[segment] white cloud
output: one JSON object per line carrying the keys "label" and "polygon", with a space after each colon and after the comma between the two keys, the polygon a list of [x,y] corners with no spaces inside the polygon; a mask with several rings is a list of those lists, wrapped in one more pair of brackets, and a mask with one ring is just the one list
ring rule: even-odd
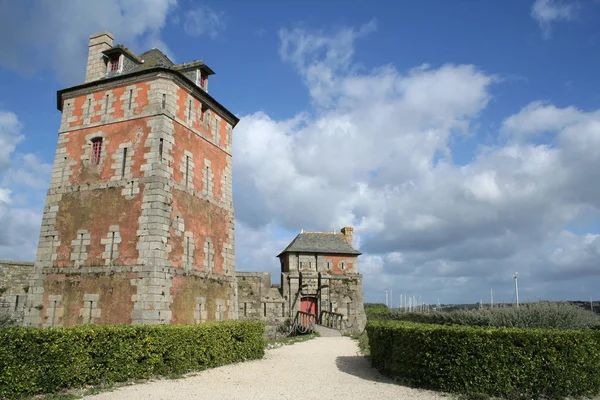
{"label": "white cloud", "polygon": [[531,11],[531,15],[540,25],[544,38],[548,39],[551,34],[551,26],[554,21],[566,21],[573,20],[575,17],[577,9],[577,4],[575,3],[561,2],[557,0],[536,0],[532,6]]}
{"label": "white cloud", "polygon": [[[0,234],[0,258],[7,259],[25,260],[29,261],[34,260],[37,247],[43,203],[43,194],[47,188],[51,170],[48,164],[41,163],[34,154],[20,154],[15,157],[15,150],[18,143],[25,138],[21,135],[22,124],[14,113],[0,110],[0,224],[3,228]],[[32,195],[38,197],[32,206],[27,200]],[[26,188],[24,192],[19,188]]]}
{"label": "white cloud", "polygon": [[546,102],[536,101],[526,106],[517,114],[511,116],[503,122],[503,129],[513,135],[520,137],[531,137],[550,132],[554,133],[566,127],[579,121],[584,117],[584,113],[572,106],[562,109],[557,108],[553,105]]}
{"label": "white cloud", "polygon": [[[453,162],[452,144],[465,133],[473,133],[479,117],[492,98],[492,89],[499,79],[471,65],[419,66],[403,73],[390,66],[361,71],[353,67],[354,41],[369,29],[345,29],[329,34],[301,29],[281,31],[281,59],[295,66],[312,96],[314,109],[291,120],[277,121],[263,112],[244,116],[235,131],[234,150],[236,220],[247,229],[237,244],[245,249],[252,232],[289,233],[278,252],[302,229],[330,231],[351,223],[356,226],[355,242],[362,252],[359,269],[365,274],[365,292],[369,301],[379,301],[384,288],[428,296],[428,301],[477,301],[493,287],[498,301],[511,301],[512,273],[519,270],[523,281],[523,298],[577,296],[581,293],[556,285],[571,274],[572,288],[580,287],[583,281],[600,283],[600,270],[589,267],[600,262],[596,238],[566,230],[567,225],[591,216],[597,219],[600,214],[600,192],[595,175],[600,168],[600,112],[584,112],[574,107],[558,108],[548,103],[534,102],[504,120],[502,129],[511,141],[480,147],[472,161],[458,165]],[[552,132],[551,144],[537,144],[529,139],[546,132]],[[261,270],[260,256],[249,269]],[[563,248],[560,258],[552,253]],[[315,78],[314,71],[324,72]]]}
{"label": "white cloud", "polygon": [[318,105],[323,106],[329,105],[339,83],[337,79],[339,73],[346,73],[350,68],[350,64],[354,51],[354,40],[363,37],[376,30],[376,21],[372,20],[358,29],[343,28],[329,36],[322,31],[314,32],[305,28],[283,29],[279,31],[281,44],[279,53],[283,60],[290,61],[301,73],[309,87],[312,98]]}
{"label": "white cloud", "polygon": [[83,82],[88,48],[88,39],[91,34],[107,30],[114,35],[116,41],[122,43],[136,51],[143,51],[155,46],[170,54],[169,49],[162,40],[160,34],[169,13],[176,5],[176,0],[104,0],[100,2],[75,2],[68,0],[35,0],[27,3],[9,1],[0,3],[0,35],[11,38],[0,43],[0,65],[25,73],[32,73],[41,69],[52,68],[60,80],[66,84],[75,84]]}
{"label": "white cloud", "polygon": [[214,38],[224,31],[226,26],[224,18],[224,13],[216,11],[207,6],[203,6],[186,12],[184,24],[184,29],[187,34],[193,36],[199,36],[205,34],[213,38]]}
{"label": "white cloud", "polygon": [[0,110],[0,173],[5,171],[9,167],[11,162],[10,158],[16,146],[23,138],[23,137],[20,133],[22,126],[17,117],[14,113]]}

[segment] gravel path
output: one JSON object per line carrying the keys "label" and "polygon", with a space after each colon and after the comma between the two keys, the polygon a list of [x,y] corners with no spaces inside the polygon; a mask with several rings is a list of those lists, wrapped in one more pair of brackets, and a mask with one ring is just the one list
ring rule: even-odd
{"label": "gravel path", "polygon": [[334,399],[352,400],[385,399],[440,399],[445,398],[441,394],[409,388],[392,383],[370,367],[369,362],[363,357],[358,355],[358,348],[355,341],[346,337],[320,337],[308,341],[284,346],[266,351],[264,359],[230,365],[204,371],[176,380],[160,380],[122,387],[113,391],[85,397],[90,400],[165,399],[250,399],[254,400],[267,399],[321,400]]}

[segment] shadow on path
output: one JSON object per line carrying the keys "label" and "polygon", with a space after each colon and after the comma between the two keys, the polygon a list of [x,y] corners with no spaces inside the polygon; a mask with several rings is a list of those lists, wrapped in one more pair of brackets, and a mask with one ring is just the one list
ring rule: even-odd
{"label": "shadow on path", "polygon": [[371,365],[370,361],[365,356],[340,356],[336,358],[336,365],[339,371],[352,375],[353,375],[366,380],[383,383],[392,383],[392,381],[382,375],[375,369]]}

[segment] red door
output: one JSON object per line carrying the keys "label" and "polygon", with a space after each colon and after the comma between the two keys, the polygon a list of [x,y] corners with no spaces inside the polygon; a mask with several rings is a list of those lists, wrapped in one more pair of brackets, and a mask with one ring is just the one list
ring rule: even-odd
{"label": "red door", "polygon": [[[316,316],[317,308],[317,299],[310,297],[301,297],[300,311],[306,313]],[[305,315],[302,315],[302,322],[304,326],[312,322],[313,324],[315,321],[315,317],[309,317]]]}

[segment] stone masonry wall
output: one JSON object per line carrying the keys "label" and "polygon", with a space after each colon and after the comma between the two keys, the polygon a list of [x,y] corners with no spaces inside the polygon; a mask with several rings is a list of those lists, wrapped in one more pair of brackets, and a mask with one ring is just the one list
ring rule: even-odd
{"label": "stone masonry wall", "polygon": [[277,324],[282,323],[289,317],[289,309],[286,301],[282,295],[279,285],[271,285],[271,274],[267,272],[236,272],[236,277],[238,289],[238,315],[240,320],[258,320],[266,322],[268,334],[273,332]]}
{"label": "stone masonry wall", "polygon": [[34,263],[0,260],[0,313],[7,313],[19,321],[23,316],[23,312],[26,300],[26,295],[29,291],[29,282],[33,272]]}

